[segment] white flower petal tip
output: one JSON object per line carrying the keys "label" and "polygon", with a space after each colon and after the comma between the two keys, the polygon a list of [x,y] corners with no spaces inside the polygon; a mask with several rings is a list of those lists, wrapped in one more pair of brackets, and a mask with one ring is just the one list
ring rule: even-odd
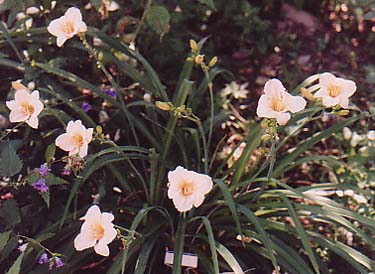
{"label": "white flower petal tip", "polygon": [[70,121],[67,126],[66,132],[58,136],[55,141],[56,146],[57,146],[63,150],[69,152],[69,155],[79,154],[80,157],[83,158],[87,155],[88,145],[92,139],[93,129],[91,128],[86,129],[82,124],[83,123],[79,120],[75,121]]}
{"label": "white flower petal tip", "polygon": [[87,31],[87,27],[84,21],[82,21],[82,15],[79,9],[72,7],[70,7],[63,16],[50,22],[50,23],[47,29],[49,33],[57,38],[57,46],[62,47],[66,40],[70,39],[76,35]]}
{"label": "white flower petal tip", "polygon": [[43,103],[39,100],[39,92],[35,89],[31,94],[28,88],[17,82],[12,82],[12,87],[16,90],[15,95],[15,99],[6,102],[6,106],[10,109],[9,121],[13,123],[22,122],[26,122],[31,128],[37,129],[39,123],[38,116],[42,111],[44,107]]}
{"label": "white flower petal tip", "polygon": [[287,92],[280,80],[276,79],[272,79],[265,82],[264,93],[260,98],[258,102],[257,111],[257,116],[264,118],[273,118],[277,120],[278,124],[283,125],[287,123],[291,116],[289,112],[295,113],[303,110],[306,106],[307,102],[303,97],[299,96],[294,96]]}
{"label": "white flower petal tip", "polygon": [[195,207],[199,207],[203,202],[206,194],[210,192],[213,186],[212,180],[209,176],[192,171],[190,171],[180,166],[178,166],[175,170],[168,173],[169,186],[168,193],[168,197],[173,200],[173,203],[176,209],[180,212],[185,212]]}
{"label": "white flower petal tip", "polygon": [[81,251],[90,248],[94,247],[94,251],[98,254],[102,256],[109,256],[109,250],[108,245],[117,237],[117,232],[112,222],[114,218],[113,214],[105,212],[102,213],[97,205],[92,205],[88,210],[86,214],[83,218],[84,222],[81,227],[80,233],[76,237],[74,240],[74,246],[77,251]]}
{"label": "white flower petal tip", "polygon": [[328,107],[333,107],[338,105],[345,109],[349,108],[349,98],[355,93],[357,88],[355,82],[351,80],[344,79],[339,77],[335,77],[332,73],[327,72],[320,74],[319,81],[319,90],[313,96],[317,98],[321,98],[323,106]]}

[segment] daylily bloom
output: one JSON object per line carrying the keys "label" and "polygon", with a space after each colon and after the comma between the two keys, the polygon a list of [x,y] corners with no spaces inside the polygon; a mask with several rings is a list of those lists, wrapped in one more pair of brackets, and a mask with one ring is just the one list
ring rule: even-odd
{"label": "daylily bloom", "polygon": [[179,212],[185,212],[189,210],[193,207],[199,207],[203,202],[206,194],[212,189],[213,183],[211,177],[188,170],[180,166],[178,166],[175,170],[168,173],[169,186],[168,193],[168,197],[173,200],[174,205]]}
{"label": "daylily bloom", "polygon": [[66,12],[63,16],[59,18],[52,21],[49,25],[47,29],[49,33],[56,37],[57,37],[57,46],[60,47],[66,42],[66,40],[70,39],[79,33],[86,32],[87,28],[86,24],[82,20],[82,16],[80,10],[71,6]]}
{"label": "daylily bloom", "polygon": [[300,96],[293,96],[287,92],[280,80],[276,79],[272,79],[265,82],[264,93],[260,98],[258,102],[257,113],[258,117],[272,118],[276,118],[277,122],[281,125],[285,125],[291,116],[289,112],[295,113],[304,109],[306,105],[306,102],[304,98]]}
{"label": "daylily bloom", "polygon": [[356,89],[356,85],[354,81],[348,80],[342,78],[336,77],[332,74],[327,72],[320,75],[319,84],[320,89],[313,95],[318,98],[322,98],[322,104],[327,107],[333,107],[339,104],[343,108],[348,108],[349,102],[349,98],[355,93]]}
{"label": "daylily bloom", "polygon": [[13,82],[12,86],[16,91],[15,96],[15,100],[7,101],[6,105],[11,111],[9,117],[10,122],[21,122],[25,121],[29,126],[36,129],[39,123],[38,116],[43,109],[43,104],[40,100],[39,91],[35,90],[31,93],[26,87],[21,84],[17,82]]}
{"label": "daylily bloom", "polygon": [[112,222],[114,218],[113,214],[105,212],[101,213],[100,208],[96,205],[92,205],[88,210],[86,214],[83,218],[84,222],[81,228],[80,232],[77,236],[74,241],[74,246],[77,251],[81,251],[93,247],[96,253],[103,256],[109,256],[109,251],[108,244],[112,242],[116,238],[117,232]]}
{"label": "daylily bloom", "polygon": [[66,133],[62,134],[58,136],[55,142],[56,146],[60,147],[63,150],[69,152],[69,156],[74,155],[78,153],[81,158],[84,158],[87,154],[88,148],[88,144],[92,141],[93,128],[89,128],[87,129],[83,126],[81,120],[71,121],[67,124]]}

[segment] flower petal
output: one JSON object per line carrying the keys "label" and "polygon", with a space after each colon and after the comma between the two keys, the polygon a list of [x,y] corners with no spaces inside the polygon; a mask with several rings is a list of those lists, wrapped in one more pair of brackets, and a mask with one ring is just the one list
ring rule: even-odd
{"label": "flower petal", "polygon": [[274,79],[268,80],[265,84],[264,89],[264,93],[272,97],[277,97],[279,98],[281,93],[286,91],[286,90],[281,81],[275,78],[272,78]]}
{"label": "flower petal", "polygon": [[6,101],[6,105],[10,110],[14,110],[15,109],[19,106],[15,100],[9,100],[11,101]]}
{"label": "flower petal", "polygon": [[58,36],[56,42],[56,43],[58,47],[62,47],[65,42],[66,42],[67,38],[66,36]]}
{"label": "flower petal", "polygon": [[71,136],[67,133],[65,133],[58,136],[55,141],[56,146],[57,146],[63,150],[66,151],[71,151],[76,148],[75,147],[75,146]]}
{"label": "flower petal", "polygon": [[94,205],[90,207],[87,212],[83,218],[85,220],[99,222],[101,221],[101,214],[102,216],[100,209],[97,205]]}
{"label": "flower petal", "polygon": [[286,103],[287,109],[293,113],[298,112],[302,110],[306,107],[307,102],[306,101],[303,97],[299,96],[293,96],[289,94],[287,94],[286,99]]}
{"label": "flower petal", "polygon": [[95,252],[100,255],[103,256],[109,256],[109,249],[107,245],[103,242],[99,241],[94,247]]}
{"label": "flower petal", "polygon": [[27,90],[17,90],[15,94],[15,101],[20,104],[25,103],[29,103],[31,95],[30,94]]}
{"label": "flower petal", "polygon": [[342,87],[343,91],[343,95],[345,95],[347,97],[351,97],[356,91],[357,87],[355,82],[351,80],[341,79],[343,78],[339,78],[336,80],[338,80]]}
{"label": "flower petal", "polygon": [[287,123],[291,116],[289,113],[282,113],[280,112],[278,113],[276,118],[279,125],[285,125]]}
{"label": "flower petal", "polygon": [[50,22],[49,26],[47,28],[48,32],[52,35],[56,37],[61,37],[65,36],[65,34],[63,30],[62,26],[65,21],[65,17],[63,16]]}
{"label": "flower petal", "polygon": [[29,126],[35,129],[37,129],[39,124],[39,121],[37,116],[33,115],[26,121]]}
{"label": "flower petal", "polygon": [[89,248],[94,247],[96,243],[96,239],[93,237],[91,237],[91,234],[86,232],[84,232],[79,234],[78,234],[76,238],[74,240],[74,245],[75,249],[79,251]]}
{"label": "flower petal", "polygon": [[64,15],[67,21],[70,21],[76,23],[80,23],[78,22],[82,21],[82,15],[79,9],[75,8],[76,7],[71,7],[66,11],[65,15]]}
{"label": "flower petal", "polygon": [[271,107],[270,97],[266,95],[262,95],[258,101],[257,114],[258,117],[274,118],[276,117],[276,113]]}
{"label": "flower petal", "polygon": [[322,73],[319,78],[319,86],[327,88],[335,82],[336,78],[334,75],[328,72],[324,72],[326,73]]}
{"label": "flower petal", "polygon": [[79,148],[79,155],[82,159],[83,158],[88,154],[88,145],[89,144],[85,143]]}
{"label": "flower petal", "polygon": [[114,219],[114,215],[112,213],[104,212],[101,215],[101,223],[103,224],[112,223],[112,222]]}
{"label": "flower petal", "polygon": [[10,113],[9,118],[10,122],[14,123],[19,122],[26,121],[28,118],[28,114],[25,114],[21,107],[17,109],[13,110]]}
{"label": "flower petal", "polygon": [[108,244],[112,242],[116,237],[117,236],[117,232],[115,228],[114,229],[113,224],[106,224],[108,225],[104,226],[104,233],[103,238],[98,242],[103,242],[104,244]]}

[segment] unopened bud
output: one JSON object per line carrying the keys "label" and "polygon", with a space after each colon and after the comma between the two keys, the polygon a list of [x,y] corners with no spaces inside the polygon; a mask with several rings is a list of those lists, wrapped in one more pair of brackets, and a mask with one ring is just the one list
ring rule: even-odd
{"label": "unopened bud", "polygon": [[198,46],[195,40],[191,39],[190,42],[190,47],[193,53],[198,53]]}
{"label": "unopened bud", "polygon": [[263,119],[261,122],[261,126],[263,129],[267,129],[269,126],[269,120],[267,119]]}
{"label": "unopened bud", "polygon": [[210,68],[215,66],[218,60],[217,56],[213,57],[210,61],[208,65]]}
{"label": "unopened bud", "polygon": [[203,63],[204,59],[204,55],[197,55],[195,58],[195,62],[197,65],[201,65]]}
{"label": "unopened bud", "polygon": [[341,116],[345,116],[349,114],[351,112],[348,110],[341,110],[336,113]]}
{"label": "unopened bud", "polygon": [[103,56],[104,56],[102,51],[101,50],[98,54],[98,60],[101,61],[103,60]]}
{"label": "unopened bud", "polygon": [[300,90],[300,91],[303,96],[304,97],[310,101],[315,101],[316,99],[311,92],[307,89],[303,87]]}
{"label": "unopened bud", "polygon": [[264,134],[262,137],[262,141],[265,142],[267,142],[271,139],[271,135],[269,134]]}
{"label": "unopened bud", "polygon": [[103,130],[102,132],[102,128],[99,124],[97,127],[96,125],[96,131],[98,134],[102,134]]}
{"label": "unopened bud", "polygon": [[171,109],[171,103],[167,102],[157,101],[155,103],[156,107],[162,110],[166,111],[170,111]]}

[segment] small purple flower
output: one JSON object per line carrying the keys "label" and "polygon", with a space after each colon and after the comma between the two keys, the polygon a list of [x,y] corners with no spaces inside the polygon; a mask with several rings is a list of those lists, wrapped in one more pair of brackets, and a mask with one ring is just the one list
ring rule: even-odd
{"label": "small purple flower", "polygon": [[38,259],[38,264],[45,264],[49,263],[49,259],[47,254],[45,253],[43,253]]}
{"label": "small purple flower", "polygon": [[49,172],[51,171],[46,164],[44,164],[39,167],[41,168],[36,168],[36,170],[39,174],[39,175],[43,177],[47,177]]}
{"label": "small purple flower", "polygon": [[49,189],[45,182],[45,179],[43,178],[41,178],[36,181],[37,182],[32,183],[32,187],[37,190],[43,193],[48,191]]}
{"label": "small purple flower", "polygon": [[64,167],[62,172],[61,173],[62,175],[69,176],[71,175],[71,169],[68,167]]}
{"label": "small purple flower", "polygon": [[114,98],[117,96],[117,92],[113,89],[106,88],[105,90],[104,88],[104,92],[108,95]]}
{"label": "small purple flower", "polygon": [[62,260],[58,257],[55,257],[55,268],[59,268],[63,266],[64,264]]}
{"label": "small purple flower", "polygon": [[28,243],[25,243],[21,245],[18,247],[19,252],[20,251],[21,252],[25,252],[26,248],[27,250]]}
{"label": "small purple flower", "polygon": [[83,102],[81,108],[82,108],[84,112],[86,112],[90,111],[92,107],[91,106],[88,102]]}

